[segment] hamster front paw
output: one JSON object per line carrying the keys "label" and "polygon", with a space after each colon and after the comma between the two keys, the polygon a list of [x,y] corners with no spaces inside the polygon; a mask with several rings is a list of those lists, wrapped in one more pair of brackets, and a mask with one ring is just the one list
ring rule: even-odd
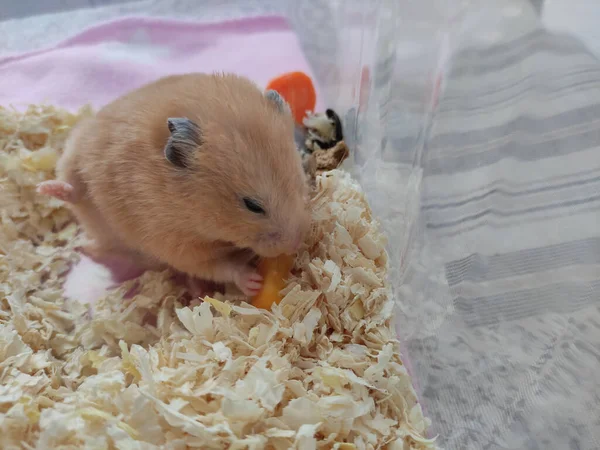
{"label": "hamster front paw", "polygon": [[246,266],[235,272],[234,281],[236,285],[246,296],[251,297],[255,295],[259,292],[262,287],[263,281],[263,277],[258,273],[254,267],[250,266]]}

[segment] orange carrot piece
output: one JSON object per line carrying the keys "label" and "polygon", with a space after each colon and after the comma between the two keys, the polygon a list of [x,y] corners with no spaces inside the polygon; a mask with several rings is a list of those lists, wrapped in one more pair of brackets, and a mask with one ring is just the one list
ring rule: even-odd
{"label": "orange carrot piece", "polygon": [[263,277],[263,286],[260,292],[252,299],[251,303],[254,307],[270,310],[273,303],[279,303],[282,299],[280,292],[285,286],[285,282],[294,264],[294,256],[288,255],[281,255],[275,258],[267,258],[262,260],[258,268],[259,272]]}
{"label": "orange carrot piece", "polygon": [[286,100],[289,105],[296,123],[301,125],[307,111],[314,111],[316,104],[316,92],[315,87],[310,77],[306,74],[299,71],[286,73],[271,80],[267,86],[267,90],[275,90]]}

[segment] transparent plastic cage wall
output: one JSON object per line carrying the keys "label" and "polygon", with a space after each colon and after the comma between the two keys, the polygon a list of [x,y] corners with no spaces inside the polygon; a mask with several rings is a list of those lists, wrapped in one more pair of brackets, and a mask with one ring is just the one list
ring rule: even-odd
{"label": "transparent plastic cage wall", "polygon": [[[290,7],[289,16],[297,30],[327,106],[337,111],[343,119],[345,139],[352,151],[351,160],[345,163],[359,181],[387,235],[390,260],[389,280],[397,300],[396,327],[400,343],[422,335],[429,326],[427,297],[438,283],[432,283],[431,261],[423,261],[423,231],[420,222],[420,192],[425,144],[439,95],[443,88],[444,72],[447,67],[460,10],[458,2],[429,0],[331,1],[325,10],[323,1],[312,0]],[[421,393],[428,387],[422,383],[420,366],[427,363],[418,352],[411,351],[401,344],[404,362],[411,375],[425,415],[429,416],[428,405]],[[445,437],[440,434],[438,444],[444,447]],[[435,436],[438,431],[434,422],[430,434]]]}
{"label": "transparent plastic cage wall", "polygon": [[[506,182],[532,186],[531,180],[546,187],[555,172],[572,183],[561,190],[551,186],[548,202],[577,202],[598,197],[597,184],[577,178],[591,166],[598,167],[600,88],[600,60],[575,39],[548,33],[534,15],[505,29],[508,40],[497,45],[483,42],[473,45],[473,29],[488,31],[501,24],[503,1],[380,0],[371,2],[307,0],[290,8],[290,14],[327,102],[343,116],[347,139],[353,151],[352,167],[389,238],[390,279],[396,299],[397,333],[425,415],[432,420],[431,435],[439,435],[438,445],[447,450],[525,450],[600,450],[600,293],[598,269],[599,216],[593,206],[583,212],[566,206],[551,219],[541,215],[536,222],[519,215],[510,228],[492,227],[486,232],[436,234],[425,221],[432,184],[432,165],[445,164],[440,157],[449,144],[436,140],[441,123],[454,141],[449,147],[455,150],[481,130],[480,142],[517,131],[499,157],[495,173],[458,167],[449,177],[437,177],[435,192],[451,191],[454,184],[479,176],[480,185]],[[472,105],[480,108],[477,118],[502,127],[475,128],[470,122]],[[459,162],[476,166],[485,159],[485,143],[478,154],[471,152]],[[476,85],[477,95],[500,98],[501,107],[483,107],[473,93]],[[504,194],[502,207],[509,212],[519,197]],[[465,275],[477,281],[450,286],[449,278]],[[569,134],[585,140],[578,150],[563,138]],[[544,133],[555,136],[533,149],[530,143]],[[518,152],[537,150],[538,156],[527,161]],[[514,97],[508,100],[497,92],[513,89]],[[560,145],[562,158],[548,160]],[[528,198],[530,205],[539,206],[540,199]],[[582,170],[560,169],[580,164]],[[443,259],[450,253],[468,256]],[[524,0],[518,8],[532,7]],[[499,206],[489,201],[482,208]],[[494,270],[502,283],[490,275]]]}

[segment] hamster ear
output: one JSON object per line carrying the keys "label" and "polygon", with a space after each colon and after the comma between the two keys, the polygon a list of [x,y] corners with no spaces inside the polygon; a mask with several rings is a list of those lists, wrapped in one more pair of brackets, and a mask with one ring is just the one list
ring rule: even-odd
{"label": "hamster ear", "polygon": [[198,125],[192,121],[186,118],[168,118],[167,123],[171,135],[164,149],[164,153],[167,160],[172,164],[181,168],[185,168],[189,166],[189,157],[202,143],[202,136],[201,131]]}
{"label": "hamster ear", "polygon": [[278,92],[274,90],[267,90],[264,95],[267,100],[273,103],[280,112],[287,114],[291,114],[290,108],[288,104]]}

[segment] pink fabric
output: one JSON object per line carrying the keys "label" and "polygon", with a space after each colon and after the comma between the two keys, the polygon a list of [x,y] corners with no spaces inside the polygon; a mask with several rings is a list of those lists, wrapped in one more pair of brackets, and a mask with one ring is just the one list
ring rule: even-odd
{"label": "pink fabric", "polygon": [[[48,103],[73,110],[87,103],[99,108],[124,93],[160,77],[176,73],[228,71],[248,76],[263,88],[271,78],[288,71],[301,70],[314,77],[303,55],[297,38],[284,18],[276,16],[263,16],[227,22],[208,24],[146,18],[126,18],[93,27],[53,47],[34,52],[0,57],[0,105],[12,105],[20,109],[32,103]],[[319,102],[317,109],[323,109]]]}

